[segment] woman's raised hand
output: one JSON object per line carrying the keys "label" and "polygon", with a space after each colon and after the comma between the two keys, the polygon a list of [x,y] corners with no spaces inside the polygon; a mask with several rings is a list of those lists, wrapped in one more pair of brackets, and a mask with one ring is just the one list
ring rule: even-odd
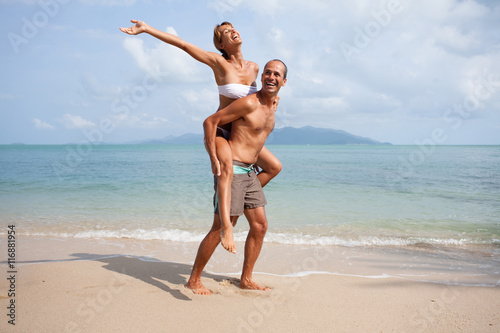
{"label": "woman's raised hand", "polygon": [[135,25],[129,28],[120,28],[121,31],[130,35],[136,35],[142,33],[146,31],[147,24],[145,22],[137,20],[131,20],[131,22],[135,24]]}

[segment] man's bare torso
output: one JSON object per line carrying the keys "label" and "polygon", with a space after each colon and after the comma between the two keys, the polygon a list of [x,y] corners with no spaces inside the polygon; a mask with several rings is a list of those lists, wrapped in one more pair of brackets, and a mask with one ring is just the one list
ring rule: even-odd
{"label": "man's bare torso", "polygon": [[255,110],[247,115],[232,122],[231,136],[229,142],[233,155],[233,160],[251,164],[255,163],[260,152],[265,143],[267,138],[274,128],[275,122],[275,111],[268,106],[259,101],[260,92],[249,96],[257,106]]}

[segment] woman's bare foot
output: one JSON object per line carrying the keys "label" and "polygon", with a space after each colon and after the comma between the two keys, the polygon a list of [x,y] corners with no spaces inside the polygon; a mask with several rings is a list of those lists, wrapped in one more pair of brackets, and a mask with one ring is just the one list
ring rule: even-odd
{"label": "woman's bare foot", "polygon": [[233,236],[232,229],[233,228],[228,228],[228,229],[224,231],[223,229],[221,232],[221,245],[228,251],[234,254],[236,253],[236,247]]}
{"label": "woman's bare foot", "polygon": [[193,292],[194,293],[200,295],[212,295],[213,293],[204,286],[203,285],[201,282],[197,282],[193,283],[187,282],[189,283],[186,283],[185,287],[192,290]]}
{"label": "woman's bare foot", "polygon": [[242,289],[257,290],[264,291],[268,291],[272,289],[266,286],[261,286],[254,282],[255,281],[249,280],[245,281],[245,283],[242,279],[240,282],[240,288]]}

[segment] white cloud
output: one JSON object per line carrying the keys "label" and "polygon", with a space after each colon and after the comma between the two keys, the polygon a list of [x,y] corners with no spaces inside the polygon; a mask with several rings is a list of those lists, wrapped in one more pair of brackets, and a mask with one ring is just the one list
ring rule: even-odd
{"label": "white cloud", "polygon": [[9,93],[0,93],[0,100],[9,100],[17,98],[13,95],[14,94]]}
{"label": "white cloud", "polygon": [[35,126],[37,129],[46,130],[54,130],[55,128],[55,127],[47,122],[41,120],[37,118],[33,118],[32,120],[35,125]]}
{"label": "white cloud", "polygon": [[481,19],[484,15],[488,13],[488,9],[476,1],[470,0],[464,0],[466,1],[456,2],[455,1],[453,9],[452,8],[450,12],[450,16],[454,18],[463,20],[464,19]]}
{"label": "white cloud", "polygon": [[[124,48],[131,54],[136,61],[138,67],[148,75],[160,75],[168,81],[170,76],[177,82],[199,82],[206,79],[206,73],[202,73],[200,69],[204,66],[193,59],[185,52],[178,48],[159,41],[155,43],[155,46],[151,48],[145,47],[144,42],[140,36],[135,36],[126,38],[123,43]],[[173,35],[177,35],[176,31],[170,27],[165,30]]]}
{"label": "white cloud", "polygon": [[109,118],[117,128],[125,128],[148,129],[161,128],[165,126],[170,121],[166,118],[157,116],[150,115],[146,113],[140,114],[120,114],[110,115]]}
{"label": "white cloud", "polygon": [[[77,0],[82,4],[86,5],[109,6],[130,6],[136,3],[138,0]],[[31,5],[35,4],[40,3],[40,0],[0,0],[0,3],[5,4],[17,3],[21,3]],[[71,2],[75,0],[69,0]],[[63,3],[63,1],[60,2]]]}
{"label": "white cloud", "polygon": [[217,111],[218,101],[218,97],[217,93],[215,89],[203,89],[197,90],[191,89],[187,89],[180,92],[178,99],[179,106],[178,108],[192,120],[199,121],[203,121],[207,117]]}
{"label": "white cloud", "polygon": [[131,6],[136,3],[136,0],[79,0],[80,3],[87,5],[110,6]]}
{"label": "white cloud", "polygon": [[217,0],[210,2],[207,6],[207,7],[215,10],[221,19],[229,13],[234,11],[241,5],[242,1],[243,0]]}
{"label": "white cloud", "polygon": [[66,128],[73,129],[81,129],[93,127],[96,127],[96,124],[77,115],[73,115],[68,113],[63,116],[64,117],[60,120]]}
{"label": "white cloud", "polygon": [[29,5],[33,5],[39,2],[37,1],[39,0],[0,0],[0,3],[3,4],[21,3]]}
{"label": "white cloud", "polygon": [[[116,40],[122,41],[121,40],[122,35],[118,35],[112,31],[108,29],[89,28],[77,29],[76,32],[80,38],[84,39],[82,38],[93,40],[101,40],[110,43]],[[70,27],[62,26],[52,26],[54,30],[64,31],[65,30],[70,29]]]}
{"label": "white cloud", "polygon": [[[165,0],[155,2],[155,10],[143,18],[155,26],[164,24],[183,28],[181,37],[202,47],[216,52],[211,43],[211,30],[219,13],[222,20],[230,20],[244,37],[243,52],[245,58],[259,64],[261,73],[266,60],[281,58],[289,67],[288,83],[280,93],[281,98],[277,116],[277,125],[296,126],[311,125],[348,130],[357,134],[395,143],[413,143],[415,137],[425,137],[434,128],[454,125],[443,121],[443,113],[476,93],[481,78],[492,78],[491,90],[480,90],[482,98],[469,117],[462,119],[464,123],[474,121],[477,135],[469,138],[478,143],[484,135],[492,143],[500,143],[500,132],[494,133],[491,128],[499,128],[500,89],[500,35],[497,28],[500,17],[500,2],[493,0],[347,0],[338,1],[316,0],[291,0],[286,2],[277,0],[211,0],[193,10],[190,2]],[[82,128],[93,126],[108,113],[127,109],[127,115],[114,114],[116,125],[121,128],[130,128],[131,135],[178,134],[201,131],[201,122],[218,108],[218,95],[210,69],[192,58],[182,50],[164,43],[149,35],[126,36],[116,28],[129,17],[131,7],[137,13],[147,13],[152,1],[76,0],[71,2],[77,11],[82,10],[89,13],[87,30],[75,28],[70,16],[60,15],[57,20],[58,30],[51,23],[46,29],[53,29],[30,40],[24,57],[15,57],[14,53],[5,53],[8,76],[19,80],[11,85],[8,79],[0,89],[1,123],[6,128],[14,123],[9,111],[36,110],[40,106],[54,113],[43,116],[48,120],[67,113],[58,120],[67,127]],[[372,31],[348,64],[339,46],[342,42],[354,45],[359,31],[366,35],[366,27],[371,25]],[[48,70],[55,79],[48,85],[59,94],[42,94],[35,82],[45,82]],[[44,66],[36,66],[16,75],[15,68],[25,68],[26,64],[21,61],[29,56],[39,60]],[[23,15],[30,21],[35,11],[21,12],[31,7],[21,5],[8,8],[18,7],[17,22]],[[1,4],[27,3],[40,9],[38,0],[0,0]],[[384,19],[390,3],[401,3],[401,10]],[[54,133],[63,142],[67,142],[65,131]],[[41,117],[34,111],[27,119]],[[166,32],[176,34],[175,29],[167,27]],[[12,31],[22,34],[20,25]],[[110,9],[117,15],[109,18]],[[114,108],[116,99],[121,103]],[[205,8],[209,2],[212,9]],[[27,124],[33,128],[34,121]],[[64,127],[54,123],[60,130]],[[260,87],[260,72],[257,82]]]}
{"label": "white cloud", "polygon": [[[289,68],[288,85],[282,89],[279,109],[286,110],[291,126],[301,126],[307,123],[337,128],[341,125],[354,130],[359,127],[365,130],[370,122],[377,125],[370,128],[366,135],[373,135],[397,143],[397,139],[388,138],[387,133],[394,133],[394,138],[410,128],[433,126],[442,126],[443,113],[455,104],[461,103],[474,87],[466,82],[475,82],[488,73],[500,79],[500,35],[493,33],[500,10],[500,5],[494,10],[472,0],[414,1],[400,0],[401,8],[382,24],[376,22],[374,13],[383,13],[391,1],[360,1],[322,2],[321,10],[314,10],[312,4],[291,0],[276,18],[256,10],[260,16],[257,34],[260,44],[251,47],[270,56],[283,57]],[[339,46],[343,42],[355,45],[355,37],[367,41],[352,58],[351,64],[346,61]],[[500,100],[500,87],[489,99],[484,99],[474,112],[478,115],[496,107]],[[379,26],[379,30],[370,35],[364,30],[368,23]],[[359,37],[356,29],[361,30],[365,36]],[[263,2],[258,0],[254,4]]]}
{"label": "white cloud", "polygon": [[452,51],[466,52],[475,50],[481,45],[479,44],[480,38],[473,32],[467,33],[463,33],[458,27],[450,25],[438,28],[435,33],[436,39],[439,43],[443,45]]}
{"label": "white cloud", "polygon": [[111,100],[121,93],[121,88],[109,85],[103,82],[94,74],[87,71],[82,74],[80,81],[80,94],[89,97],[99,100]]}

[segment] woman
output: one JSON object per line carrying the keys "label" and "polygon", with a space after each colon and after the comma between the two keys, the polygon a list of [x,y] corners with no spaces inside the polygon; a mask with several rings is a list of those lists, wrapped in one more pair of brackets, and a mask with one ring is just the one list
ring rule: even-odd
{"label": "woman", "polygon": [[[195,59],[207,65],[212,69],[219,91],[219,110],[223,109],[237,99],[248,95],[257,91],[256,80],[259,70],[258,65],[243,58],[241,50],[242,39],[231,23],[224,22],[214,28],[214,45],[222,53],[207,52],[192,44],[186,42],[177,36],[152,28],[143,21],[131,20],[135,25],[129,28],[119,28],[124,32],[131,35],[137,35],[141,33],[147,33],[164,42],[182,49]],[[233,168],[232,153],[228,142],[231,124],[220,128],[216,142],[217,155],[220,165],[220,171],[217,175],[217,170],[212,170],[218,177],[219,183],[217,193],[219,213],[221,221],[219,226],[214,222],[213,228],[221,228],[221,245],[230,252],[236,253],[236,247],[233,237],[232,228],[236,223],[237,217],[230,218],[231,186],[233,174]],[[258,175],[261,185],[264,186],[281,171],[281,162],[268,150],[264,147],[259,156],[257,164],[262,170]]]}

